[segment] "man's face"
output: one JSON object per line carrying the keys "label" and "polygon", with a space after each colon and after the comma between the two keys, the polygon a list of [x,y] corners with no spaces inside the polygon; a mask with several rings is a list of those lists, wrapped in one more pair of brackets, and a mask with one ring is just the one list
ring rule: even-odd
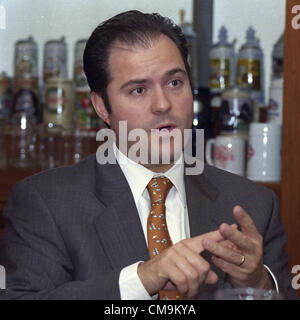
{"label": "man's face", "polygon": [[[128,132],[133,129],[140,128],[146,130],[148,137],[148,143],[150,147],[150,139],[151,129],[160,129],[165,126],[169,130],[165,134],[166,138],[175,127],[183,133],[183,129],[190,128],[192,124],[193,104],[193,98],[187,72],[182,58],[180,52],[172,40],[162,35],[153,40],[150,46],[146,48],[140,45],[132,46],[117,43],[112,47],[109,62],[110,82],[107,88],[107,92],[112,110],[111,114],[105,114],[104,119],[116,133],[118,141],[119,131],[119,121],[126,120]],[[172,144],[171,147],[171,158],[174,152]],[[130,148],[130,142],[127,147]],[[159,144],[163,144],[162,140]]]}

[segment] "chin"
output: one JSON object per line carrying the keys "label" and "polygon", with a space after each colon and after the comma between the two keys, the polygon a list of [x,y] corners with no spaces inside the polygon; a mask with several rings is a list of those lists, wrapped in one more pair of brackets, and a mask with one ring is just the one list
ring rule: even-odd
{"label": "chin", "polygon": [[177,161],[180,157],[182,153],[182,147],[181,145],[176,147],[171,144],[171,146],[169,145],[165,145],[161,142],[159,146],[155,146],[153,147],[154,153],[151,158],[152,153],[150,148],[149,153],[150,164],[172,164]]}

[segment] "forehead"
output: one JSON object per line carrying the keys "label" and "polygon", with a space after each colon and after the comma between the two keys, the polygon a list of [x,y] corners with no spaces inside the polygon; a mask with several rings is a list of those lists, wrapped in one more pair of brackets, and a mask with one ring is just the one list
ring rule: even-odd
{"label": "forehead", "polygon": [[176,68],[180,68],[186,71],[184,62],[180,52],[175,43],[170,39],[163,35],[161,35],[149,41],[148,47],[144,44],[129,45],[122,43],[116,43],[112,45],[109,58],[109,72],[111,81],[121,81],[133,77],[151,77],[158,76],[165,73],[167,71]]}

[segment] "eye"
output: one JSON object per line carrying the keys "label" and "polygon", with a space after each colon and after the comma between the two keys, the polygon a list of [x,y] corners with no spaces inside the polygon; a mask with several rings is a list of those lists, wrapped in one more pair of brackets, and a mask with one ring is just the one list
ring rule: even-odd
{"label": "eye", "polygon": [[140,95],[144,94],[145,90],[145,88],[141,87],[137,87],[139,88],[136,88],[130,92],[131,94],[139,96]]}
{"label": "eye", "polygon": [[173,87],[171,88],[176,88],[180,86],[182,82],[182,81],[178,79],[175,79],[169,82],[169,86]]}

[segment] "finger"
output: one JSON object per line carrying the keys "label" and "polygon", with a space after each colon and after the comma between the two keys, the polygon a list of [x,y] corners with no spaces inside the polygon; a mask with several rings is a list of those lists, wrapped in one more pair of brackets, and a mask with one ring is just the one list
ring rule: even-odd
{"label": "finger", "polygon": [[204,249],[202,244],[202,240],[205,238],[213,240],[217,242],[224,240],[224,237],[221,235],[220,230],[216,230],[205,234],[188,239],[183,240],[182,242],[187,246],[194,251],[198,253],[201,253]]}
{"label": "finger", "polygon": [[176,265],[171,264],[169,267],[168,271],[169,273],[168,277],[171,282],[176,288],[180,295],[185,296],[188,292],[189,289],[188,286],[187,280],[185,274],[181,271],[183,270],[179,269]]}
{"label": "finger", "polygon": [[210,269],[205,280],[205,283],[208,284],[216,284],[218,281],[218,275],[214,272],[211,270]]}
{"label": "finger", "polygon": [[241,254],[242,256],[243,254],[243,253],[232,241],[228,240],[225,240],[218,243],[223,247],[226,247],[230,249],[235,251],[236,252]]}
{"label": "finger", "polygon": [[[205,281],[206,283],[207,276],[210,271],[210,264],[202,257],[183,243],[179,243],[174,246],[174,250],[176,251],[176,263],[179,268],[184,272],[189,282],[189,286],[190,290],[188,296],[191,297],[198,293],[199,288]],[[218,279],[217,275],[213,273],[208,279],[208,282],[214,283]],[[186,259],[185,263],[188,264],[182,264],[182,260],[177,260],[178,255],[182,255]],[[193,269],[189,268],[192,267]]]}
{"label": "finger", "polygon": [[176,290],[176,286],[170,281],[168,281],[164,288],[161,290],[170,290],[171,291]]}
{"label": "finger", "polygon": [[[174,264],[183,275],[184,273],[186,283],[184,284],[181,283],[182,278],[172,280],[178,289],[179,292],[189,298],[193,298],[198,294],[199,288],[206,278],[208,272],[210,268],[209,263],[203,259],[200,255],[191,250],[187,248],[187,250],[182,250],[180,256],[180,252],[174,256],[173,260]],[[178,250],[181,246],[177,246],[173,249]]]}
{"label": "finger", "polygon": [[258,233],[257,229],[252,219],[251,218],[242,207],[238,206],[235,206],[233,210],[234,217],[241,227],[241,230],[245,233],[251,236],[251,235],[256,236]]}
{"label": "finger", "polygon": [[255,247],[253,243],[248,237],[238,230],[235,229],[225,223],[221,225],[219,230],[223,237],[227,240],[229,240],[235,244],[238,248],[244,252],[252,253],[255,249]]}
{"label": "finger", "polygon": [[230,276],[236,278],[241,278],[244,276],[244,272],[242,268],[234,264],[228,262],[220,258],[214,256],[212,259],[213,264],[226,273]]}
{"label": "finger", "polygon": [[210,265],[204,258],[199,255],[195,253],[195,256],[189,256],[188,259],[189,263],[191,263],[197,271],[199,275],[199,288],[204,282],[207,284],[214,284],[218,281],[218,277],[216,273],[211,270],[211,266]]}
{"label": "finger", "polygon": [[189,298],[195,297],[197,295],[200,284],[203,280],[202,281],[203,274],[201,273],[199,274],[198,270],[194,268],[194,267],[187,259],[183,258],[183,259],[176,260],[176,265],[181,272],[185,275],[186,283],[187,284],[183,287],[188,289],[185,293],[185,295]]}
{"label": "finger", "polygon": [[[240,252],[240,251],[236,245],[229,240],[223,240],[218,243],[221,245],[221,246],[230,248],[239,252]],[[230,225],[235,229],[239,230],[238,229],[238,226],[239,225],[235,224]]]}
{"label": "finger", "polygon": [[212,254],[230,263],[238,265],[241,261],[241,254],[240,254],[233,250],[227,247],[224,247],[210,239],[204,239],[203,242],[203,247]]}
{"label": "finger", "polygon": [[237,250],[238,249],[236,245],[229,240],[224,240],[218,243],[221,245],[221,246],[229,248],[233,250]]}

